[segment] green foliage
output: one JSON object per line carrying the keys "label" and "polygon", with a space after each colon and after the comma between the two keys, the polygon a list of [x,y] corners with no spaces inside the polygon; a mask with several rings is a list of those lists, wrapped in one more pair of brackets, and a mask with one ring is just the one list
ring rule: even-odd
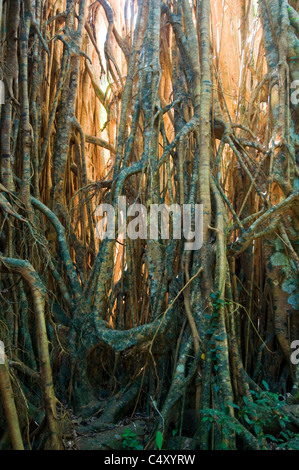
{"label": "green foliage", "polygon": [[220,335],[215,335],[218,328],[219,313],[221,308],[227,305],[231,304],[220,298],[220,294],[219,290],[218,292],[209,294],[212,300],[212,304],[213,308],[212,316],[208,315],[204,316],[210,320],[209,327],[206,332],[207,335],[211,337],[209,345],[210,345],[210,350],[212,354],[212,358],[214,365],[215,370],[219,369],[218,368],[217,361],[220,358],[220,354],[223,349],[218,343],[224,340]]}
{"label": "green foliage", "polygon": [[[243,405],[239,406],[232,402],[228,404],[235,409],[238,420],[232,420],[228,412],[228,407],[226,410],[208,409],[202,410],[202,422],[207,422],[209,429],[216,423],[221,430],[223,438],[228,438],[232,431],[239,435],[243,432],[243,426],[245,426],[253,436],[257,439],[260,446],[265,448],[265,444],[275,443],[278,449],[287,449],[292,447],[295,434],[286,427],[290,420],[284,412],[283,407],[285,403],[279,394],[270,392],[269,386],[267,382],[263,381],[263,385],[266,390],[259,393],[251,390],[252,400],[244,396],[243,399]],[[264,429],[271,428],[275,419],[279,420],[279,423],[282,430],[276,435],[265,433]]]}
{"label": "green foliage", "polygon": [[163,436],[161,432],[159,431],[157,431],[156,438],[156,443],[159,450],[162,450],[163,440]]}
{"label": "green foliage", "polygon": [[123,440],[122,443],[123,448],[127,450],[143,450],[143,448],[141,444],[137,438],[135,433],[129,430],[131,429],[126,429],[124,433],[122,435]]}
{"label": "green foliage", "polygon": [[218,291],[215,293],[211,293],[210,296],[212,300],[213,312],[213,317],[217,318],[218,316],[219,311],[223,306],[231,304],[228,302],[220,298],[221,293]]}
{"label": "green foliage", "polygon": [[[235,431],[239,435],[242,431],[242,427],[240,423],[233,421],[229,422],[229,427],[227,426],[230,416],[225,411],[213,409],[207,409],[200,411],[203,416],[201,420],[203,423],[206,422],[208,423],[208,429],[211,429],[212,424],[217,423],[217,426],[222,429],[223,438],[230,437],[231,431]],[[236,404],[229,404],[232,406],[239,408]]]}
{"label": "green foliage", "polygon": [[243,417],[246,422],[252,425],[253,430],[260,444],[262,444],[263,439],[267,439],[278,444],[279,447],[287,445],[286,437],[288,441],[294,435],[289,430],[288,433],[280,433],[277,437],[270,434],[264,434],[263,429],[271,426],[275,418],[279,420],[280,426],[285,430],[290,420],[286,414],[284,414],[283,409],[285,402],[281,400],[281,395],[270,392],[269,387],[266,381],[262,381],[263,384],[266,390],[259,393],[252,391],[253,401],[250,401],[244,397],[243,400],[245,405],[239,412],[239,417]]}

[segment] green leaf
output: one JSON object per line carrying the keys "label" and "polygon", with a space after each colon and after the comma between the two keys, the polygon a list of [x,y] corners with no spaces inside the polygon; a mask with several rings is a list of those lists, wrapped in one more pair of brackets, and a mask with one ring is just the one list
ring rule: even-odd
{"label": "green leaf", "polygon": [[267,391],[271,390],[270,389],[268,383],[264,380],[263,379],[262,383]]}
{"label": "green leaf", "polygon": [[255,422],[251,420],[250,419],[247,415],[244,415],[244,417],[245,421],[249,424],[253,424]]}
{"label": "green leaf", "polygon": [[229,402],[228,405],[239,410],[240,410],[240,407],[237,405],[231,402]]}
{"label": "green leaf", "polygon": [[280,420],[280,426],[284,428],[285,430],[286,426],[285,420],[281,419],[283,420]]}
{"label": "green leaf", "polygon": [[260,428],[262,427],[257,424],[254,425],[254,430],[257,436],[261,433],[262,429]]}
{"label": "green leaf", "polygon": [[159,431],[157,431],[156,438],[156,443],[159,450],[163,449],[162,448],[163,442],[163,436],[161,432]]}

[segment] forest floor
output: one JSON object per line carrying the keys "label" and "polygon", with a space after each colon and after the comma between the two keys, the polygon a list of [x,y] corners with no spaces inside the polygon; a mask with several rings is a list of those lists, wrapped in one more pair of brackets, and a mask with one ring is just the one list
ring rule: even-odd
{"label": "forest floor", "polygon": [[133,418],[129,416],[121,420],[116,424],[104,423],[100,422],[100,417],[99,413],[87,418],[78,417],[72,413],[68,413],[66,419],[64,419],[64,424],[63,435],[64,433],[63,443],[66,450],[142,450],[145,442],[150,434],[154,424],[154,418],[148,417],[137,413]]}
{"label": "forest floor", "polygon": [[[133,417],[129,416],[116,424],[110,425],[104,425],[100,421],[97,415],[91,417],[87,419],[70,415],[67,421],[67,427],[63,441],[64,446],[66,450],[143,450],[150,437],[152,429],[154,428],[155,418],[136,413]],[[174,430],[165,443],[167,450],[188,450],[192,440],[190,437],[183,436],[178,436]]]}
{"label": "forest floor", "polygon": [[[147,415],[144,413],[136,413],[132,416],[129,415],[115,424],[103,423],[101,420],[101,411],[88,418],[78,417],[70,409],[65,415],[62,421],[64,423],[62,431],[64,436],[63,443],[65,450],[98,450],[109,451],[114,450],[118,451],[127,450],[145,450],[148,448],[152,448],[155,443],[155,437],[153,433],[155,426],[156,417]],[[172,430],[164,440],[162,450],[194,450],[194,443],[192,437],[194,429],[194,415],[193,410],[188,410],[184,413],[184,417],[182,425],[181,434],[180,436],[177,430]],[[299,434],[294,434],[288,445],[288,450],[299,450]],[[268,444],[270,450],[285,450],[269,440]],[[240,446],[239,450],[243,449],[240,441]]]}

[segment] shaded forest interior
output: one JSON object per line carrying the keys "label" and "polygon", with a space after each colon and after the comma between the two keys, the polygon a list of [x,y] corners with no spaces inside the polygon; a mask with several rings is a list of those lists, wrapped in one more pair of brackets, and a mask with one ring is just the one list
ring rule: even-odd
{"label": "shaded forest interior", "polygon": [[[5,345],[4,364],[0,364],[0,449],[45,449],[88,448],[87,436],[91,433],[94,443],[112,429],[113,436],[98,442],[95,448],[146,449],[299,449],[299,365],[293,346],[299,347],[299,30],[299,2],[295,0],[27,0],[0,0],[0,76],[6,94],[1,105],[0,244],[0,339]],[[202,248],[186,251],[184,237],[152,237],[98,238],[98,205],[111,204],[117,220],[119,197],[125,197],[127,207],[142,203],[148,212],[151,205],[203,204]],[[124,223],[128,225],[134,214],[130,212]],[[169,225],[176,226],[172,211]],[[114,443],[116,431],[122,436]]]}

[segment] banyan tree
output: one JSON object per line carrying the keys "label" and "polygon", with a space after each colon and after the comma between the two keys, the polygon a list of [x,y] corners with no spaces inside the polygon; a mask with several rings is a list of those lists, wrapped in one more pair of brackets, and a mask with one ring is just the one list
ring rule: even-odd
{"label": "banyan tree", "polygon": [[[163,437],[163,448],[170,448],[170,437],[176,434],[179,447],[194,450],[296,448],[299,424],[299,250],[299,1],[293,0],[20,0],[0,0],[0,75],[3,94],[1,107],[0,242],[0,335],[3,359],[0,368],[0,448],[5,449],[63,449],[69,429],[93,416],[92,431],[100,432],[141,415],[149,420],[148,430],[138,444],[144,449],[155,449]],[[187,250],[184,237],[173,237],[178,222],[169,210],[170,232],[166,238],[159,228],[157,237],[99,236],[99,207],[113,207],[112,219],[118,221],[120,197],[126,207],[143,204],[148,220],[151,205],[202,205],[201,249]],[[121,221],[126,227],[132,220],[133,210]]]}

